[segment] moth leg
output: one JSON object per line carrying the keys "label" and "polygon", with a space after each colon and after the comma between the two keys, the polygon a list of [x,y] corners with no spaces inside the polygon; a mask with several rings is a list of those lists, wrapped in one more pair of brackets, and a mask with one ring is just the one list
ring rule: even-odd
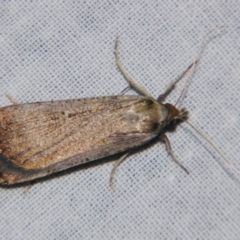
{"label": "moth leg", "polygon": [[128,74],[122,65],[119,58],[118,45],[119,41],[119,37],[117,35],[115,42],[114,55],[115,53],[116,63],[117,65],[122,74],[128,82],[129,86],[129,88],[132,88],[141,94],[148,97],[153,98],[149,92],[143,87],[134,82],[130,76]]}
{"label": "moth leg", "polygon": [[166,146],[168,152],[174,161],[188,174],[189,174],[189,171],[181,164],[182,163],[178,161],[173,152],[171,146],[170,142],[168,138],[164,133],[163,135],[159,136],[161,140],[163,140]]}
{"label": "moth leg", "polygon": [[25,187],[24,191],[24,195],[25,193],[26,195],[32,186],[32,184],[29,184],[29,185]]}
{"label": "moth leg", "polygon": [[127,87],[126,88],[122,90],[120,94],[123,95],[129,90],[129,86]]}
{"label": "moth leg", "polygon": [[175,89],[176,85],[186,74],[189,70],[194,68],[198,62],[200,60],[197,60],[195,61],[185,70],[177,77],[175,81],[171,82],[164,93],[160,95],[157,99],[158,102],[160,102],[164,101],[167,96]]}
{"label": "moth leg", "polygon": [[119,164],[125,159],[130,152],[130,151],[128,152],[119,158],[114,164],[114,166],[112,170],[110,176],[110,181],[109,179],[110,188],[113,190],[111,191],[115,191],[115,189],[112,182],[113,181],[113,177]]}
{"label": "moth leg", "polygon": [[20,104],[20,102],[19,102],[12,97],[8,94],[5,94],[5,95],[10,102],[14,105]]}

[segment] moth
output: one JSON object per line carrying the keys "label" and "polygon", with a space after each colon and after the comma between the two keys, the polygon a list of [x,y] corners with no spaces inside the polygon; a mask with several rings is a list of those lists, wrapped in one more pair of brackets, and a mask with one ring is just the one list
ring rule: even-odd
{"label": "moth", "polygon": [[[39,178],[82,164],[112,155],[123,152],[122,156],[115,164],[110,177],[110,183],[118,165],[127,155],[131,150],[145,144],[155,138],[158,138],[165,142],[168,151],[176,163],[188,174],[188,170],[178,161],[174,155],[169,141],[165,133],[168,126],[179,122],[187,121],[188,115],[188,111],[184,108],[179,110],[176,106],[169,103],[162,103],[166,97],[174,88],[178,81],[188,72],[192,72],[198,60],[194,61],[177,79],[158,99],[154,99],[145,89],[134,82],[124,69],[119,59],[118,48],[118,37],[115,43],[115,55],[117,65],[121,72],[128,82],[130,87],[142,95],[135,96],[121,95],[69,100],[65,100],[22,104],[15,104],[0,108],[0,183],[8,185],[29,181]],[[214,148],[218,151],[214,145],[210,143]]]}

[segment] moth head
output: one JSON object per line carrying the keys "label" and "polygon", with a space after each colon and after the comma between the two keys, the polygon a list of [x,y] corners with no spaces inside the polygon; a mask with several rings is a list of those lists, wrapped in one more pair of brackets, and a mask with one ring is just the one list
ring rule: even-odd
{"label": "moth head", "polygon": [[189,113],[186,108],[184,108],[180,109],[180,110],[173,105],[169,103],[167,103],[163,105],[167,108],[168,111],[168,114],[166,118],[165,123],[167,126],[170,123],[178,123],[180,121],[184,121],[188,119]]}

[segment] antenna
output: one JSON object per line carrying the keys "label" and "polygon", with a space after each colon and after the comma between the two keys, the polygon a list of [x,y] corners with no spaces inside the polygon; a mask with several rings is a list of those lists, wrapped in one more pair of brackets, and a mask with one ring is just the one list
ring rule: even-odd
{"label": "antenna", "polygon": [[216,146],[198,129],[192,124],[189,121],[181,119],[185,122],[195,130],[205,141],[209,143],[212,147],[226,162],[231,169],[235,172],[239,174],[240,174],[240,171],[228,160]]}
{"label": "antenna", "polygon": [[186,89],[186,87],[189,82],[196,67],[196,66],[200,60],[201,56],[201,54],[207,41],[209,36],[214,32],[218,30],[219,30],[225,26],[222,26],[217,29],[214,29],[210,30],[202,41],[198,51],[197,54],[197,55],[194,61],[184,73],[184,74],[186,73],[188,74],[187,79],[185,82],[184,86],[178,99],[174,106],[176,106],[179,102],[183,95]]}
{"label": "antenna", "polygon": [[[189,66],[189,67],[186,72],[188,74],[187,80],[185,82],[184,86],[178,99],[175,105],[176,106],[179,102],[183,95],[186,89],[186,87],[188,83],[189,82],[195,68],[200,59],[201,54],[205,44],[206,44],[209,35],[218,30],[223,28],[225,26],[222,26],[216,29],[213,29],[206,35],[201,44],[195,60],[192,65]],[[221,156],[232,170],[237,173],[240,174],[240,171],[232,164],[212,142],[198,129],[195,126],[185,119],[180,118],[181,120],[185,122],[201,136],[205,141],[209,143],[214,150]],[[187,72],[188,71],[189,69],[189,72]]]}

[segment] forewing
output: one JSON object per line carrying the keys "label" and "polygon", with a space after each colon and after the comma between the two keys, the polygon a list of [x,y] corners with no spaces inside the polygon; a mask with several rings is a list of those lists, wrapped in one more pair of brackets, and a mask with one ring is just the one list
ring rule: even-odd
{"label": "forewing", "polygon": [[[152,137],[150,133],[144,133],[136,131],[134,126],[129,126],[128,122],[124,119],[125,113],[130,110],[132,105],[137,104],[142,97],[134,96],[116,96],[112,97],[107,97],[47,102],[17,105],[6,107],[0,109],[0,148],[2,155],[16,165],[26,169],[48,169],[52,166],[58,166],[57,170],[64,169],[63,162],[69,159],[66,163],[69,167],[110,155],[144,143]],[[134,131],[130,132],[133,127]]]}

